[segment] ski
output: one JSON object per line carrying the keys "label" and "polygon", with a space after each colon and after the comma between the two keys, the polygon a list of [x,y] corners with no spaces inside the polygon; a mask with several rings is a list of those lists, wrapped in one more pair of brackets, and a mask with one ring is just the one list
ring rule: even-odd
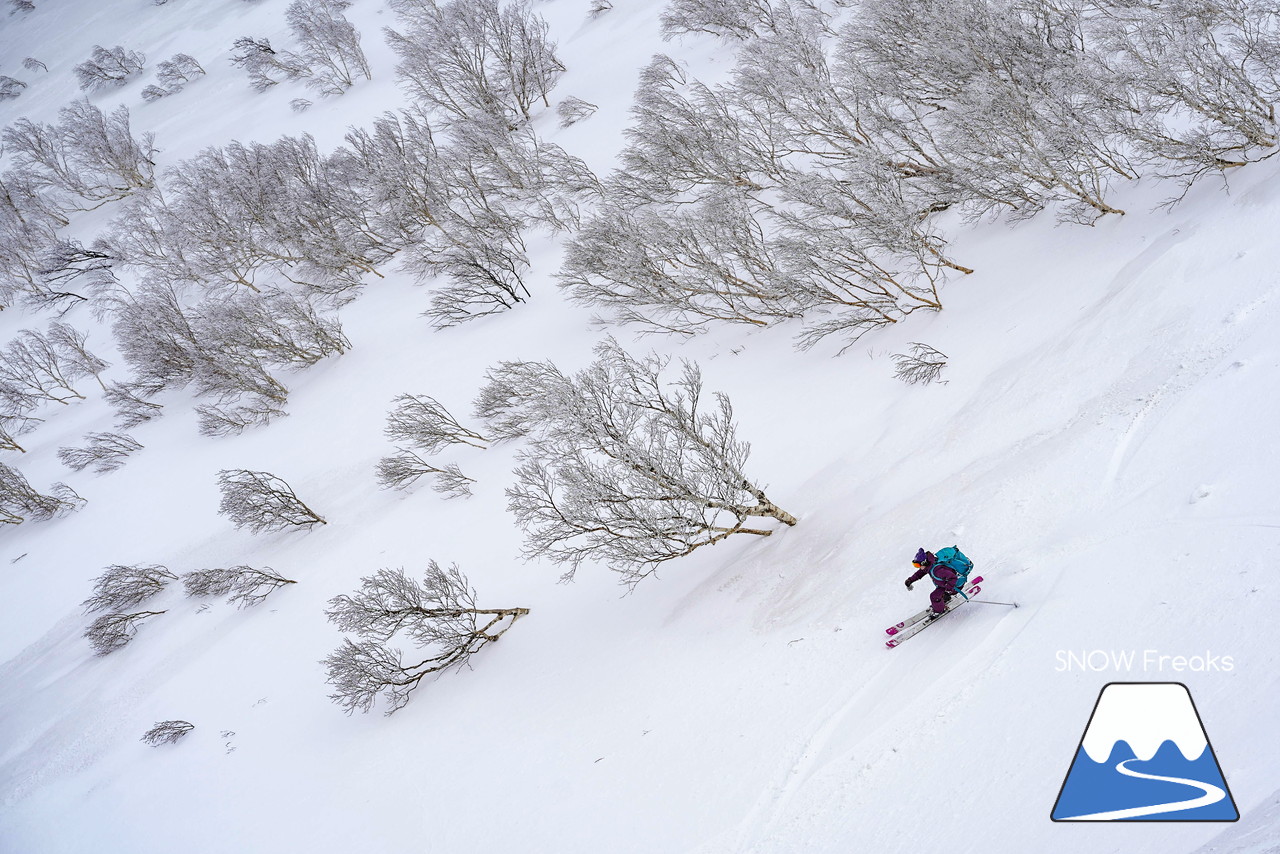
{"label": "ski", "polygon": [[[928,618],[933,612],[931,608],[926,608],[906,620],[888,628],[885,630],[887,635],[896,635],[900,633],[904,630]],[[977,591],[973,588],[984,580],[980,575],[966,582],[964,591],[967,595]]]}
{"label": "ski", "polygon": [[[931,611],[926,617],[909,625],[905,628],[899,630],[886,643],[886,648],[893,648],[922,631],[941,617],[961,606],[968,600],[962,597],[957,597],[948,604],[947,608],[942,614],[932,615]],[[978,594],[981,588],[976,584],[965,588],[965,594]]]}

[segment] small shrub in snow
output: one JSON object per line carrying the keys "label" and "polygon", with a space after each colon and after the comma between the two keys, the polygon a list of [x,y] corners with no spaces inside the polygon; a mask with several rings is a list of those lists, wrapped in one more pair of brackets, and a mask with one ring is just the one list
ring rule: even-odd
{"label": "small shrub in snow", "polygon": [[613,8],[613,4],[608,0],[592,0],[588,12],[589,17],[594,18],[598,17]]}
{"label": "small shrub in snow", "polygon": [[237,528],[247,527],[255,533],[295,527],[310,527],[316,524],[325,524],[325,520],[304,504],[284,480],[267,472],[238,469],[220,471],[218,479],[222,495],[219,513],[230,517]]}
{"label": "small shrub in snow", "polygon": [[131,77],[140,73],[145,63],[145,55],[136,51],[127,51],[121,45],[108,49],[100,46],[95,46],[89,59],[73,68],[81,90],[95,92],[105,88],[122,85]]}
{"label": "small shrub in snow", "polygon": [[27,519],[42,521],[79,509],[86,501],[65,483],[55,483],[50,489],[50,495],[42,494],[33,489],[23,474],[13,467],[0,463],[0,524],[19,524]]}
{"label": "small shrub in snow", "polygon": [[470,486],[475,480],[463,474],[458,466],[452,463],[441,466],[430,463],[411,450],[399,448],[395,454],[382,458],[376,466],[376,478],[383,488],[407,489],[423,475],[433,475],[431,488],[448,498],[468,497],[472,494]]}
{"label": "small shrub in snow", "polygon": [[[141,737],[142,741],[152,746],[157,746],[163,744],[173,744],[191,732],[195,728],[192,723],[180,720],[159,721]],[[169,0],[156,0],[158,6]]]}
{"label": "small shrub in snow", "polygon": [[114,565],[107,567],[95,581],[91,596],[81,603],[87,613],[110,610],[120,612],[133,607],[162,591],[168,583],[177,577],[163,565]]}
{"label": "small shrub in snow", "polygon": [[109,654],[128,644],[136,634],[140,623],[153,616],[165,613],[165,611],[130,613],[113,613],[104,615],[95,620],[85,631],[84,636],[88,639],[96,654],[100,656]]}
{"label": "small shrub in snow", "polygon": [[293,111],[299,113],[306,111],[312,105],[311,101],[304,98],[298,98],[290,101],[290,106]]}
{"label": "small shrub in snow", "polygon": [[56,453],[61,462],[74,470],[79,471],[91,466],[96,473],[105,473],[113,471],[124,465],[129,455],[144,447],[129,435],[110,432],[94,432],[86,435],[89,444],[83,447],[62,447]]}
{"label": "small shrub in snow", "polygon": [[47,66],[41,61],[33,57],[25,57],[22,63],[24,69],[31,71],[40,70],[38,71],[48,72]]}
{"label": "small shrub in snow", "polygon": [[9,0],[9,5],[11,6],[12,12],[28,12],[34,10],[35,6],[33,0]]}
{"label": "small shrub in snow", "polygon": [[110,385],[104,394],[104,399],[115,409],[117,425],[125,429],[137,426],[162,414],[163,405],[147,400],[145,396],[156,391],[138,383],[123,383],[115,382]]}
{"label": "small shrub in snow", "polygon": [[[411,578],[401,569],[383,569],[364,579],[358,592],[331,598],[326,615],[342,631],[359,636],[358,643],[344,637],[341,646],[323,661],[334,691],[329,697],[349,714],[357,710],[368,713],[380,695],[385,701],[388,716],[404,706],[410,694],[427,675],[468,665],[471,657],[488,643],[497,641],[519,618],[529,613],[527,608],[483,609],[476,607],[475,593],[456,565],[443,569],[432,560],[421,582]],[[406,664],[399,644],[405,643],[422,650],[412,658],[417,662]]]}
{"label": "small shrub in snow", "polygon": [[911,354],[895,354],[891,357],[895,363],[895,377],[911,384],[928,384],[938,380],[940,373],[947,363],[947,355],[923,343],[911,343]]}
{"label": "small shrub in snow", "polygon": [[249,607],[259,604],[271,593],[282,586],[297,583],[282,576],[270,567],[256,568],[245,565],[240,565],[227,568],[215,568],[192,571],[182,576],[186,594],[191,597],[210,596],[228,596],[228,602],[234,604],[239,608]]}
{"label": "small shrub in snow", "polygon": [[560,120],[560,127],[568,127],[591,116],[598,110],[598,106],[576,97],[570,96],[557,105],[557,114]]}
{"label": "small shrub in snow", "polygon": [[199,76],[203,76],[207,73],[198,62],[190,55],[179,53],[157,65],[157,81],[171,93],[176,93],[187,83]]}

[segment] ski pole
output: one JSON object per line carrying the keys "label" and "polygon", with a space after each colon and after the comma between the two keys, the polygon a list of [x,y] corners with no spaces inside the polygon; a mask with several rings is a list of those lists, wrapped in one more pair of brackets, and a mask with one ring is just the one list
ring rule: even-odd
{"label": "ski pole", "polygon": [[1007,606],[1016,608],[1019,607],[1016,602],[1012,603],[1001,602],[985,600],[972,599],[973,602],[984,604],[989,604]]}

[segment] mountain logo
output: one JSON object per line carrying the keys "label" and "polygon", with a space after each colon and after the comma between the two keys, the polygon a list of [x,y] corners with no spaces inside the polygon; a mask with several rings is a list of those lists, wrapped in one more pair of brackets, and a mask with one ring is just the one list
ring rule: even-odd
{"label": "mountain logo", "polygon": [[1181,683],[1142,683],[1121,682],[1104,685],[1050,815],[1053,821],[1237,821],[1239,814],[1188,688]]}

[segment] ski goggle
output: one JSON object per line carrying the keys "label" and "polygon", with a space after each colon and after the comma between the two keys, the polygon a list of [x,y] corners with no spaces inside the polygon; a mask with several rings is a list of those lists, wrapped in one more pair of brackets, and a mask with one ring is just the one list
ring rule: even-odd
{"label": "ski goggle", "polygon": [[913,566],[914,566],[918,568],[922,566],[922,563],[918,561],[914,561],[912,562]]}

